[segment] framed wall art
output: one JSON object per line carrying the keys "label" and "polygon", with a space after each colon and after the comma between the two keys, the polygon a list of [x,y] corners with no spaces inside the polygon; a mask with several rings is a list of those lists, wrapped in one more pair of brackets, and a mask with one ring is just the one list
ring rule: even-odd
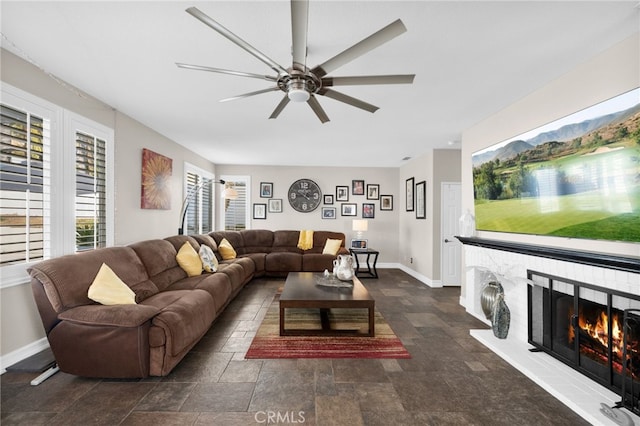
{"label": "framed wall art", "polygon": [[352,180],[352,194],[355,195],[365,195],[365,181],[363,180]]}
{"label": "framed wall art", "polygon": [[266,219],[267,208],[267,204],[258,203],[254,203],[253,206],[253,219]]}
{"label": "framed wall art", "polygon": [[273,183],[267,182],[261,182],[260,185],[260,197],[263,198],[271,198],[273,195]]}
{"label": "framed wall art", "polygon": [[171,207],[171,191],[172,159],[145,148],[143,148],[142,153],[141,193],[141,209],[154,209],[169,210]]}
{"label": "framed wall art", "polygon": [[406,179],[405,185],[406,203],[406,211],[414,211],[414,184],[415,180],[413,176],[410,178]]}
{"label": "framed wall art", "polygon": [[341,201],[348,201],[349,199],[349,187],[347,186],[336,186],[336,201],[340,202]]}
{"label": "framed wall art", "polygon": [[357,205],[354,203],[345,203],[341,204],[341,215],[344,216],[356,216],[357,214]]}
{"label": "framed wall art", "polygon": [[378,200],[379,198],[379,188],[380,188],[379,184],[367,184],[366,187],[366,198],[369,200]]}
{"label": "framed wall art", "polygon": [[420,181],[415,186],[415,210],[417,219],[426,219],[426,181]]}
{"label": "framed wall art", "polygon": [[334,199],[333,195],[324,195],[323,198],[323,203],[326,205],[331,205],[334,203]]}
{"label": "framed wall art", "polygon": [[282,213],[283,209],[283,204],[282,199],[269,199],[268,202],[268,212],[271,213]]}
{"label": "framed wall art", "polygon": [[371,203],[363,203],[362,208],[362,218],[374,218],[375,216],[375,204]]}
{"label": "framed wall art", "polygon": [[476,226],[477,230],[585,239],[633,242],[640,242],[640,187],[638,178],[640,169],[640,87],[627,92],[496,144],[472,154],[472,160]]}
{"label": "framed wall art", "polygon": [[381,195],[380,198],[380,210],[393,210],[393,195]]}
{"label": "framed wall art", "polygon": [[321,209],[322,215],[322,219],[336,219],[336,208],[334,207],[322,207]]}

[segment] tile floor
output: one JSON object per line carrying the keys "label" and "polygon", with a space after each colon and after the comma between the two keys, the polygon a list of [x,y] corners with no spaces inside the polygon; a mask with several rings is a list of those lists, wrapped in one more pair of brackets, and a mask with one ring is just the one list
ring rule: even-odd
{"label": "tile floor", "polygon": [[488,328],[467,313],[459,304],[460,288],[431,289],[399,270],[382,269],[379,279],[362,280],[376,300],[377,307],[411,353],[412,359],[400,360],[309,359],[291,360],[244,360],[244,354],[276,291],[285,281],[274,279],[256,279],[244,289],[219,318],[209,332],[168,377],[137,380],[108,380],[86,379],[60,372],[36,388],[29,385],[35,374],[5,373],[1,378],[1,425],[256,425],[279,424],[338,425],[587,425],[586,421],[470,336],[469,329]]}

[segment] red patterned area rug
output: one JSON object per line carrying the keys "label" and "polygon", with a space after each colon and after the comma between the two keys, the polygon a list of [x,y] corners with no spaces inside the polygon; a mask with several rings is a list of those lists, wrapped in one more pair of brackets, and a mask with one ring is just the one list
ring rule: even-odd
{"label": "red patterned area rug", "polygon": [[[279,336],[279,295],[276,295],[245,356],[248,359],[307,358],[386,358],[407,359],[412,357],[379,312],[375,310],[375,337],[341,337],[303,336]],[[332,329],[355,329],[362,328],[365,333],[368,326],[366,309],[332,309],[329,317]],[[286,319],[287,329],[321,329],[320,316],[317,309],[286,309]]]}

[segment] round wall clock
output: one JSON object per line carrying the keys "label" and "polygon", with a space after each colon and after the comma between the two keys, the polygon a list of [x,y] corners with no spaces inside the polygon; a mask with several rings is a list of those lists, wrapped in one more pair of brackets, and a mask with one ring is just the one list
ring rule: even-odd
{"label": "round wall clock", "polygon": [[318,185],[313,181],[309,179],[299,179],[290,186],[288,193],[288,199],[290,204],[296,211],[303,212],[310,212],[316,209],[320,204],[322,197],[321,191]]}

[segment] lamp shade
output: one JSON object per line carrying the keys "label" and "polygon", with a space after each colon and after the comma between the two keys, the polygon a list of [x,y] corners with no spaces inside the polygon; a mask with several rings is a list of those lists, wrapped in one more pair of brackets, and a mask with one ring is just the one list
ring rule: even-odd
{"label": "lamp shade", "polygon": [[368,220],[353,220],[352,223],[352,230],[355,231],[359,232],[363,232],[368,230]]}
{"label": "lamp shade", "polygon": [[221,196],[225,199],[237,199],[238,195],[237,191],[234,188],[230,187],[226,187],[222,192]]}

